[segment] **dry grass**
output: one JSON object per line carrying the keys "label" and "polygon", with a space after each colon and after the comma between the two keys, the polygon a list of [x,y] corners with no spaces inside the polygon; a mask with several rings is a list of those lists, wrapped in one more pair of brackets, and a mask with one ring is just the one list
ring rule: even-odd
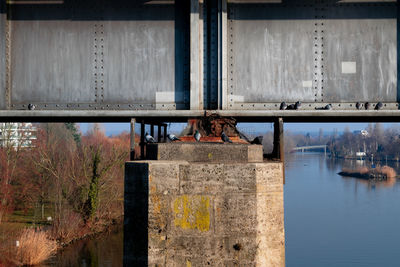
{"label": "dry grass", "polygon": [[382,167],[378,167],[377,170],[379,172],[385,175],[386,175],[387,178],[395,178],[397,175],[396,171],[392,168],[388,166],[384,166]]}
{"label": "dry grass", "polygon": [[[395,170],[394,169],[390,167],[385,165],[386,166],[378,166],[374,169],[370,169],[366,167],[362,167],[354,169],[351,169],[345,168],[341,171],[348,174],[373,175],[381,175],[387,178],[386,179],[386,180],[381,181],[375,185],[379,186],[381,185],[385,187],[393,187],[396,182],[396,178],[397,174]],[[363,181],[369,185],[370,181]]]}
{"label": "dry grass", "polygon": [[55,253],[57,249],[57,245],[56,241],[50,240],[46,232],[42,231],[37,231],[33,229],[24,229],[18,238],[19,244],[18,248],[14,242],[13,245],[14,247],[10,249],[10,260],[19,265],[35,265],[40,263],[48,259]]}
{"label": "dry grass", "polygon": [[343,167],[342,172],[350,173],[351,174],[358,173],[364,175],[362,174],[366,174],[370,172],[370,170],[366,167],[361,167],[354,169],[344,168]]}
{"label": "dry grass", "polygon": [[362,167],[354,169],[343,168],[343,170],[341,171],[348,173],[353,174],[357,173],[362,175],[367,174],[377,174],[386,176],[388,178],[395,178],[397,174],[395,170],[394,169],[386,165],[381,167],[379,166],[373,169],[370,169],[366,167]]}
{"label": "dry grass", "polygon": [[64,245],[69,243],[76,239],[80,238],[86,235],[88,230],[85,226],[81,216],[75,212],[69,211],[65,211],[65,215],[61,218],[55,219],[52,226],[49,230],[49,234],[51,239],[59,241],[60,244]]}

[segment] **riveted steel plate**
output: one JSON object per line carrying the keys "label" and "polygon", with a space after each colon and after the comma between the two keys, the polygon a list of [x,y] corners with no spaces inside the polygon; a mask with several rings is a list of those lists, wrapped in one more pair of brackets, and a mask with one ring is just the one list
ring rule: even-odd
{"label": "riveted steel plate", "polygon": [[369,3],[362,5],[330,5],[325,7],[326,19],[321,21],[324,32],[323,37],[324,65],[324,82],[322,92],[324,102],[368,101],[374,103],[381,101],[394,102],[398,100],[397,83],[397,20],[396,3]]}
{"label": "riveted steel plate", "polygon": [[8,6],[10,10],[11,35],[11,104],[23,104],[43,102],[66,103],[95,102],[93,71],[94,27],[95,23],[88,14],[88,20],[75,20],[74,11],[82,6],[69,6],[65,4],[44,5],[38,4],[13,4]]}
{"label": "riveted steel plate", "polygon": [[11,68],[12,76],[12,86],[11,91],[13,104],[25,103],[46,102],[57,102],[61,103],[70,102],[74,103],[95,101],[92,66],[94,58],[92,50],[93,26],[91,22],[70,22],[66,23],[61,21],[12,21],[12,28]]}
{"label": "riveted steel plate", "polygon": [[[157,8],[149,7],[131,9],[131,14],[141,14],[142,18],[138,18],[134,20],[121,21],[107,20],[107,15],[104,24],[104,50],[105,84],[104,99],[111,103],[155,103],[159,102],[168,103],[184,103],[184,87],[181,80],[177,81],[175,77],[176,72],[183,72],[183,55],[175,55],[175,45],[180,45],[181,49],[184,49],[182,44],[183,36],[176,36],[174,19],[174,6]],[[164,20],[156,20],[165,13],[171,13],[172,19]],[[183,81],[183,73],[179,73],[180,77]]]}
{"label": "riveted steel plate", "polygon": [[359,101],[375,103],[379,101],[390,102],[397,102],[399,98],[397,88],[397,3],[384,1],[348,3],[344,1],[306,1],[284,1],[280,3],[249,4],[244,1],[228,4],[228,96],[228,109],[244,109],[248,107],[267,109],[271,107],[268,103],[292,102],[299,101],[313,103],[354,103]]}
{"label": "riveted steel plate", "polygon": [[307,5],[303,5],[288,7],[281,5],[267,5],[231,4],[228,8],[228,104],[230,109],[238,102],[248,102],[255,103],[289,101],[314,101],[315,93],[313,89],[313,41],[314,21],[306,19],[315,10]]}
{"label": "riveted steel plate", "polygon": [[[0,94],[1,96],[5,96],[6,84],[6,33],[6,21],[5,6],[0,3]],[[0,109],[5,109],[6,105],[5,97],[1,97],[0,100]]]}
{"label": "riveted steel plate", "polygon": [[12,85],[11,92],[11,109],[19,109],[30,103],[36,103],[37,109],[137,109],[172,109],[187,108],[189,99],[189,74],[188,70],[189,52],[188,48],[189,28],[187,21],[189,17],[188,4],[176,6],[173,1],[165,1],[159,4],[154,1],[89,1],[62,1],[58,4],[18,4],[10,5],[12,9],[11,24],[12,33],[11,60]]}

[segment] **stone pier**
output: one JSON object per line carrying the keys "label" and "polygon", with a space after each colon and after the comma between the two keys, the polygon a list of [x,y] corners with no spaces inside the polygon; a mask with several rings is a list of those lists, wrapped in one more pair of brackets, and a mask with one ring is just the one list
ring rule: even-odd
{"label": "stone pier", "polygon": [[281,162],[263,162],[262,147],[257,145],[193,143],[170,143],[168,144],[152,144],[147,147],[148,156],[151,160],[126,162],[125,174],[124,266],[274,266],[285,266],[283,191],[283,166]]}

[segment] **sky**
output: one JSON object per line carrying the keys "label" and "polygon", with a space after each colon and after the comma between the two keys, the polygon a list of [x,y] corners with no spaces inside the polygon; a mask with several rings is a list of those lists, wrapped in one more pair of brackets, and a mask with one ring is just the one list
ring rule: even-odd
{"label": "sky", "polygon": [[[332,133],[336,128],[338,132],[343,132],[346,127],[351,131],[361,130],[367,127],[368,123],[284,123],[284,131],[289,131],[295,133],[318,133],[321,127],[325,133]],[[250,134],[268,132],[273,130],[273,125],[270,123],[241,123],[237,126],[245,133]],[[124,131],[130,132],[130,123],[102,123],[103,127],[105,131],[108,136],[112,135],[116,135]],[[180,123],[176,123],[168,125],[168,132],[172,132],[177,133],[181,132],[184,128],[186,124]],[[90,123],[80,123],[80,129],[84,134],[90,127]],[[384,123],[385,128],[392,126],[395,123]],[[140,129],[139,125],[136,125],[136,131],[138,132]],[[145,131],[149,131],[148,127]]]}

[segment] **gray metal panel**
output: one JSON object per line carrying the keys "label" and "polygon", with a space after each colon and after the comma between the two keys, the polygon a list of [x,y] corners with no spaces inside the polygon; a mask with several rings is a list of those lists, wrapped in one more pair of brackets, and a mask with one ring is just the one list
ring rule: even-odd
{"label": "gray metal panel", "polygon": [[36,103],[37,108],[52,109],[107,109],[111,107],[133,109],[153,109],[158,108],[172,109],[188,107],[189,103],[189,2],[180,0],[178,6],[171,2],[160,4],[150,1],[138,2],[124,0],[109,2],[92,0],[88,1],[68,2],[58,5],[20,5],[12,6],[12,75],[12,109],[24,109],[28,103]]}
{"label": "gray metal panel", "polygon": [[[354,19],[352,20],[326,20],[324,25],[325,31],[324,37],[325,67],[325,81],[322,91],[322,98],[324,102],[368,101],[373,102],[382,101],[393,102],[397,101],[397,32],[396,19]],[[349,64],[356,67],[355,73],[346,73],[354,70],[349,70],[342,73],[342,62],[355,62],[353,63],[344,63],[344,67]]]}
{"label": "gray metal panel", "polygon": [[3,11],[1,7],[0,8],[0,109],[5,109],[6,107],[5,95],[6,89],[5,91],[6,85],[6,29],[6,16],[5,12],[1,12]]}
{"label": "gray metal panel", "polygon": [[[230,95],[228,99],[228,106],[232,108],[235,102],[249,102],[253,103],[289,101],[314,101],[315,93],[312,86],[308,86],[313,80],[313,35],[314,25],[313,21],[307,20],[257,20],[245,19],[235,20],[236,13],[241,12],[240,7],[230,10],[228,26],[228,35],[230,39],[228,51],[228,91]],[[258,14],[263,12],[259,9],[263,7],[268,14],[268,7],[258,6]]]}
{"label": "gray metal panel", "polygon": [[12,104],[29,103],[95,103],[95,98],[93,73],[94,59],[94,46],[95,22],[85,21],[41,20],[32,21],[18,20],[12,20],[12,53],[11,57],[12,83]]}
{"label": "gray metal panel", "polygon": [[[292,102],[297,101],[308,102],[307,106],[314,102],[350,103],[354,101],[387,102],[396,102],[399,98],[397,90],[397,50],[396,3],[361,3],[353,4],[330,1],[319,2],[305,0],[301,1],[286,1],[282,4],[229,4],[228,23],[228,109],[246,109],[279,107],[281,101]],[[352,62],[356,62],[357,74],[342,73],[342,62],[349,62],[344,64],[344,72],[351,72]]]}
{"label": "gray metal panel", "polygon": [[[175,93],[175,72],[174,21],[109,21],[104,23],[105,33],[104,39],[105,45],[106,88],[104,95],[107,102],[116,103],[147,103],[156,104],[156,93],[163,92]],[[164,102],[169,102],[166,98]],[[161,101],[162,97],[157,99]]]}
{"label": "gray metal panel", "polygon": [[188,44],[189,34],[185,34],[190,25],[183,23],[185,7],[167,6],[127,6],[124,11],[134,15],[130,19],[122,21],[114,20],[108,20],[109,13],[105,12],[105,21],[101,23],[104,27],[104,50],[104,99],[99,100],[108,103],[150,104],[154,108],[167,108],[167,104],[174,104],[173,108],[181,108],[189,104],[188,67]]}

